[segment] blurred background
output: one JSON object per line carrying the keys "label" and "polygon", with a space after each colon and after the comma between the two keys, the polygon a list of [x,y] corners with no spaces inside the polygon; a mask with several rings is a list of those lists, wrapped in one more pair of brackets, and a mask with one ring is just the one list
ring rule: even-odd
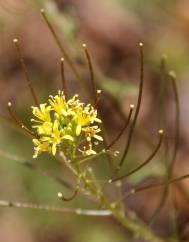
{"label": "blurred background", "polygon": [[[51,157],[43,155],[36,160],[32,160],[33,146],[30,138],[24,135],[10,119],[7,109],[7,102],[12,101],[16,112],[30,128],[31,108],[34,103],[25,81],[16,51],[12,42],[17,37],[35,90],[42,103],[47,100],[49,94],[55,95],[61,87],[60,76],[60,61],[61,54],[40,13],[41,7],[47,10],[50,21],[55,25],[56,31],[68,53],[72,57],[84,79],[89,82],[89,73],[86,63],[85,56],[81,47],[82,43],[86,43],[91,54],[95,69],[98,74],[98,86],[103,90],[99,108],[104,120],[107,137],[110,141],[119,132],[129,111],[129,103],[136,103],[139,79],[139,49],[138,44],[141,40],[144,44],[145,66],[145,81],[142,105],[131,149],[123,170],[123,173],[141,163],[152,150],[157,141],[157,130],[164,127],[169,145],[169,152],[162,149],[154,160],[146,167],[128,179],[124,184],[123,190],[127,190],[135,185],[157,180],[166,174],[167,160],[167,154],[172,152],[175,128],[175,106],[171,82],[162,76],[161,62],[162,56],[167,60],[167,70],[176,70],[181,113],[179,150],[173,174],[177,176],[185,174],[189,171],[188,159],[189,141],[189,131],[188,127],[189,115],[189,67],[189,1],[185,0],[149,1],[135,0],[0,0],[0,111],[1,115],[0,132],[0,175],[1,179],[0,188],[0,199],[62,206],[88,208],[96,208],[93,204],[80,196],[73,201],[65,204],[56,198],[57,192],[62,191],[69,195],[69,191],[49,179],[19,164],[19,161],[27,160],[54,174],[60,174],[72,183],[72,176],[64,169]],[[140,241],[132,237],[115,221],[109,218],[80,217],[75,215],[8,208],[0,208],[0,241],[13,242],[58,242],[62,241],[69,242],[113,242]],[[187,180],[172,188],[173,196],[169,196],[163,208],[150,226],[161,236],[171,236],[176,233],[181,241],[189,241],[189,184]],[[144,221],[148,222],[159,203],[163,192],[162,188],[138,194],[125,201],[126,205],[133,209]],[[70,68],[66,65],[66,76],[70,96],[75,93],[79,93],[85,101],[87,96],[82,91]],[[97,171],[100,176],[107,177],[112,173],[102,157]],[[127,136],[123,136],[115,148],[122,152]]]}

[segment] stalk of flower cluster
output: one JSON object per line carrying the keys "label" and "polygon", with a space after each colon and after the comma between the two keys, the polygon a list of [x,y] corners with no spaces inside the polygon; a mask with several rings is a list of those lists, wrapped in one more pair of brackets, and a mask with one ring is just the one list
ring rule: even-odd
{"label": "stalk of flower cluster", "polygon": [[91,194],[97,198],[99,202],[104,208],[109,210],[112,212],[112,216],[128,230],[138,237],[145,239],[147,241],[152,242],[150,241],[157,242],[165,242],[165,240],[160,238],[151,231],[135,214],[127,209],[126,213],[120,208],[119,204],[109,201],[109,200],[103,193],[96,185],[95,182],[95,178],[93,182],[89,180],[86,174],[87,173],[82,173],[79,167],[77,167],[77,171],[80,176],[81,179],[85,186]]}

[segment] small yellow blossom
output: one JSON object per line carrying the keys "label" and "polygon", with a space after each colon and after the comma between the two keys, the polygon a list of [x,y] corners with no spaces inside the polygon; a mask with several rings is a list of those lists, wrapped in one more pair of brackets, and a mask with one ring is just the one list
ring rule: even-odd
{"label": "small yellow blossom", "polygon": [[51,120],[50,115],[51,107],[49,106],[46,107],[47,104],[40,104],[40,105],[39,109],[38,107],[32,107],[32,111],[34,116],[38,118],[40,120],[37,122],[43,121],[50,122]]}
{"label": "small yellow blossom", "polygon": [[[97,125],[94,125],[94,123],[101,123],[101,120],[97,116],[97,110],[89,104],[85,105],[84,103],[80,102],[79,97],[77,94],[70,99],[66,101],[63,91],[59,91],[57,95],[49,97],[48,103],[40,104],[40,107],[32,107],[32,111],[34,118],[30,120],[34,123],[32,127],[36,130],[36,137],[33,141],[35,147],[34,150],[34,158],[36,158],[40,153],[44,152],[48,152],[56,156],[57,150],[65,152],[71,159],[71,156],[76,155],[79,150],[84,156],[89,155],[96,154],[96,151],[93,150],[93,138],[102,141],[103,139],[99,134],[101,130]],[[82,151],[79,147],[83,146]],[[86,143],[88,145],[82,145]]]}
{"label": "small yellow blossom", "polygon": [[50,95],[49,103],[52,109],[59,115],[66,115],[66,105],[65,96],[61,94],[63,93],[59,92],[58,95],[54,96],[55,97],[51,96]]}
{"label": "small yellow blossom", "polygon": [[86,138],[89,143],[93,137],[94,138],[100,141],[101,141],[103,140],[101,136],[96,134],[99,133],[101,131],[99,127],[98,129],[98,126],[90,126],[92,127],[88,126],[90,127],[85,127],[82,129],[85,133]]}
{"label": "small yellow blossom", "polygon": [[49,151],[49,146],[48,142],[41,142],[37,139],[33,139],[33,141],[34,145],[35,145],[33,158],[35,158],[41,153],[47,151]]}

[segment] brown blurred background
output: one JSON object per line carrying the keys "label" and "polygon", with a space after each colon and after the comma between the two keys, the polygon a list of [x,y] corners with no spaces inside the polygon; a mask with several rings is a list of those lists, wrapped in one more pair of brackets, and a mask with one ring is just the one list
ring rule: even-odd
{"label": "brown blurred background", "polygon": [[[123,118],[128,114],[130,102],[136,104],[139,78],[139,49],[138,44],[141,40],[144,44],[145,60],[145,82],[143,100],[134,140],[124,170],[130,169],[147,156],[156,142],[158,129],[162,128],[163,120],[166,119],[166,135],[169,142],[169,150],[172,150],[175,127],[174,121],[175,115],[174,100],[170,80],[162,80],[160,60],[166,55],[168,71],[174,69],[177,74],[177,79],[181,110],[181,130],[177,160],[174,172],[175,177],[189,172],[188,160],[189,140],[188,122],[189,83],[188,85],[189,71],[189,1],[185,0],[150,1],[136,0],[44,0],[0,0],[0,111],[3,116],[8,117],[7,102],[12,100],[16,111],[25,122],[30,125],[32,98],[25,81],[15,49],[12,42],[13,38],[18,38],[27,67],[37,94],[40,98],[41,102],[45,102],[49,94],[55,94],[61,87],[59,61],[61,54],[56,44],[40,14],[40,8],[45,8],[51,21],[54,25],[59,36],[66,49],[77,65],[84,79],[89,81],[89,75],[81,45],[86,42],[97,69],[101,74],[98,83],[104,90],[100,104],[100,109],[103,115],[108,138],[111,139],[119,131],[123,124]],[[92,218],[78,217],[74,215],[47,213],[40,211],[21,210],[0,208],[0,241],[29,242],[58,242],[62,241],[69,242],[109,242],[136,241],[113,220],[106,218]],[[16,163],[14,160],[4,154],[12,154],[17,158],[32,160],[32,141],[16,130],[13,125],[5,119],[1,117],[0,136],[1,143],[0,148],[1,159],[0,168],[1,181],[0,185],[1,193],[0,199],[15,200],[37,203],[88,208],[92,205],[80,197],[68,204],[63,204],[55,198],[57,193],[62,188],[48,179],[32,172]],[[187,181],[173,188],[174,199],[168,198],[164,207],[152,226],[155,231],[164,236],[171,235],[176,231],[183,240],[189,241],[189,196],[188,189],[189,185]],[[163,189],[159,189],[139,194],[128,200],[126,204],[136,211],[147,223],[160,200]],[[136,184],[152,180],[157,180],[166,173],[166,159],[163,149],[151,164],[125,182],[125,190]],[[70,68],[66,64],[66,75],[70,96],[78,91],[85,98]],[[50,170],[55,174],[61,171],[53,158],[44,155],[36,161],[40,166]],[[125,135],[116,147],[121,151],[125,143]],[[162,85],[165,89],[162,108]]]}

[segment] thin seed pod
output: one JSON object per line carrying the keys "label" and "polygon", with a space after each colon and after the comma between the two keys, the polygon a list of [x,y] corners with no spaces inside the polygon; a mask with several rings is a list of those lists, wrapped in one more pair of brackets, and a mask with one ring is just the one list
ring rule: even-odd
{"label": "thin seed pod", "polygon": [[170,163],[168,167],[167,180],[167,185],[166,185],[161,198],[159,204],[151,217],[150,222],[151,223],[152,223],[163,207],[169,193],[169,180],[171,179],[174,167],[176,160],[177,153],[178,149],[180,132],[180,108],[178,92],[176,82],[176,77],[174,72],[172,71],[168,73],[171,80],[173,89],[175,104],[176,109],[175,122],[175,134],[174,143],[173,154]]}
{"label": "thin seed pod", "polygon": [[111,216],[112,214],[112,212],[108,210],[98,210],[82,209],[78,208],[72,209],[74,208],[57,207],[48,205],[42,205],[30,203],[24,203],[12,201],[0,200],[0,207],[9,207],[27,209],[39,210],[43,210],[49,212],[66,213],[70,213],[78,215],[89,216]]}
{"label": "thin seed pod", "polygon": [[161,146],[163,139],[163,130],[159,130],[159,139],[158,143],[156,147],[150,156],[141,164],[134,169],[129,172],[128,173],[117,178],[112,179],[111,182],[115,182],[119,180],[121,180],[135,173],[141,169],[145,166],[154,158]]}
{"label": "thin seed pod", "polygon": [[162,128],[164,124],[164,129],[166,124],[165,115],[165,102],[167,86],[166,82],[167,80],[167,66],[166,64],[167,56],[163,55],[161,58],[160,63],[160,85],[158,97],[159,103],[160,108],[159,109],[160,112],[159,117],[159,121]]}
{"label": "thin seed pod", "polygon": [[[167,65],[166,60],[167,62],[167,57],[166,55],[162,55],[160,63],[160,74],[161,72],[160,81],[160,85],[159,98],[158,96],[159,102],[159,120],[161,127],[165,130],[167,130],[166,117],[166,105],[167,87],[167,82],[168,78],[167,71]],[[165,163],[168,163],[169,157],[169,150],[168,133],[164,138],[164,156],[166,161],[168,161]]]}
{"label": "thin seed pod", "polygon": [[64,60],[64,59],[65,58],[61,58],[60,61],[61,75],[62,88],[64,92],[65,99],[67,100],[68,96],[67,90],[67,86],[65,76]]}
{"label": "thin seed pod", "polygon": [[58,46],[63,55],[65,59],[68,63],[74,74],[76,78],[79,82],[84,91],[88,94],[88,90],[84,81],[81,77],[73,62],[67,52],[64,48],[54,29],[47,16],[44,9],[41,9],[41,14],[47,25]]}
{"label": "thin seed pod", "polygon": [[176,82],[176,77],[174,72],[172,70],[169,74],[169,76],[172,82],[173,92],[174,93],[175,105],[176,112],[175,119],[175,132],[174,147],[172,159],[170,165],[169,174],[169,178],[172,174],[173,170],[176,160],[179,143],[180,131],[180,103],[179,99],[178,90]]}
{"label": "thin seed pod", "polygon": [[96,109],[99,103],[102,91],[103,90],[99,89],[96,91]]}
{"label": "thin seed pod", "polygon": [[86,44],[82,44],[82,46],[84,50],[88,64],[89,68],[90,76],[92,87],[93,93],[94,105],[96,108],[98,101],[97,88],[95,80],[93,67],[90,54],[89,52]]}
{"label": "thin seed pod", "polygon": [[126,121],[123,127],[115,138],[107,147],[107,149],[111,148],[120,138],[122,135],[126,130],[130,122],[132,114],[134,109],[134,105],[131,104],[130,106],[130,110]]}
{"label": "thin seed pod", "polygon": [[117,169],[119,170],[123,164],[128,153],[132,139],[134,130],[135,128],[136,123],[140,109],[142,98],[143,89],[144,75],[144,68],[143,45],[142,43],[139,44],[140,50],[140,83],[138,99],[135,114],[131,126],[128,139],[126,145],[123,155],[120,160],[119,165]]}
{"label": "thin seed pod", "polygon": [[[116,115],[118,115],[120,119],[125,121],[127,117],[123,111],[120,106],[120,104],[116,98],[117,97],[112,96],[104,90],[103,91],[103,92],[106,98],[107,99],[114,110],[114,113],[115,111]],[[137,131],[138,138],[140,139],[142,138],[147,143],[149,147],[153,148],[154,146],[153,142],[151,141],[151,137],[145,132],[146,131],[140,128],[141,127],[136,127]]]}
{"label": "thin seed pod", "polygon": [[[134,195],[140,192],[141,192],[152,189],[157,188],[161,188],[159,187],[165,186],[167,185],[167,181],[163,182],[159,182],[152,184],[144,186],[140,186],[136,188],[131,189],[131,190],[122,197],[122,201],[123,200],[131,196],[132,195]],[[169,185],[180,182],[181,181],[189,178],[189,174],[185,174],[187,175],[180,176],[180,177],[169,180],[168,185]]]}
{"label": "thin seed pod", "polygon": [[17,52],[17,53],[19,57],[20,63],[23,70],[23,71],[27,84],[32,96],[35,103],[35,105],[39,107],[39,102],[37,97],[33,88],[32,83],[29,76],[24,59],[22,54],[18,43],[18,39],[13,39],[13,44],[14,42]]}
{"label": "thin seed pod", "polygon": [[[161,59],[161,66],[160,64],[161,72],[161,84],[160,88],[159,97],[160,115],[159,114],[161,126],[165,128],[163,129],[166,129],[166,119],[165,112],[166,114],[165,105],[166,89],[167,69],[166,62],[167,56],[163,55]],[[168,188],[165,187],[165,189],[163,192],[158,205],[152,215],[150,219],[149,223],[153,223],[153,222],[164,204],[166,199],[166,193],[168,192]],[[166,162],[167,169],[168,169],[169,151],[169,145],[168,140],[165,136],[164,141],[164,155]]]}
{"label": "thin seed pod", "polygon": [[[136,190],[137,192],[147,190],[153,188],[155,188],[163,186],[167,183],[165,182],[162,182],[158,183],[142,187],[137,188]],[[189,174],[188,174],[181,176],[177,178],[171,179],[169,182],[169,184],[171,184],[182,181],[182,180],[187,179],[189,178]]]}
{"label": "thin seed pod", "polygon": [[12,103],[10,102],[8,102],[8,105],[7,105],[9,113],[12,118],[18,126],[22,127],[20,128],[27,132],[30,136],[35,137],[36,137],[34,133],[23,124],[22,122],[16,115],[12,109]]}
{"label": "thin seed pod", "polygon": [[80,175],[78,178],[78,181],[75,188],[73,193],[70,197],[66,197],[60,192],[58,192],[58,199],[59,197],[62,201],[67,202],[68,202],[74,199],[77,195],[79,191],[80,185]]}
{"label": "thin seed pod", "polygon": [[[174,72],[172,70],[169,74],[170,77],[172,82],[173,90],[175,98],[175,106],[176,110],[175,123],[175,137],[174,148],[173,152],[172,161],[170,165],[170,179],[171,179],[176,161],[177,154],[179,145],[180,131],[180,105],[178,91],[176,81],[176,76]],[[179,237],[178,214],[178,210],[176,202],[176,197],[172,194],[171,193],[172,197],[173,205],[173,210],[175,219],[173,219],[173,225],[175,229],[175,236],[179,242]]]}
{"label": "thin seed pod", "polygon": [[57,196],[58,194],[58,199],[59,197],[62,201],[67,202],[71,201],[72,200],[77,196],[79,189],[79,187],[77,186],[73,193],[70,197],[66,197],[60,192],[58,192]]}

